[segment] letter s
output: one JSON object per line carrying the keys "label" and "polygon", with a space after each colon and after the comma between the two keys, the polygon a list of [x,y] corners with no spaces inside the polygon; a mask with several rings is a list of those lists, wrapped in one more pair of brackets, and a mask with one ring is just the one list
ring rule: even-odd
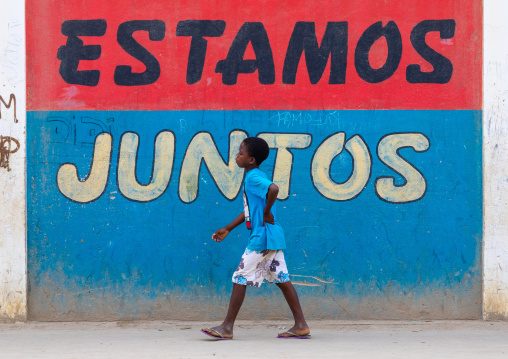
{"label": "letter s", "polygon": [[420,65],[413,64],[408,66],[406,70],[406,78],[409,83],[429,83],[444,84],[450,81],[453,71],[453,66],[450,60],[429,47],[425,40],[427,33],[434,31],[438,31],[441,39],[448,39],[453,37],[455,33],[455,28],[456,24],[454,20],[425,20],[416,25],[412,31],[410,37],[411,42],[415,50],[435,68],[432,72],[422,72]]}
{"label": "letter s", "polygon": [[160,65],[156,58],[133,38],[133,33],[137,31],[148,31],[150,41],[160,41],[164,39],[165,35],[165,23],[160,20],[133,20],[121,24],[118,29],[117,40],[120,46],[129,54],[143,63],[146,67],[145,71],[141,73],[132,73],[132,66],[122,65],[116,67],[114,75],[114,80],[115,84],[123,86],[129,86],[148,85],[157,81],[160,75]]}
{"label": "letter s", "polygon": [[425,194],[426,190],[426,181],[422,174],[411,164],[399,154],[400,149],[411,147],[417,152],[424,152],[428,150],[430,143],[427,137],[420,133],[395,133],[384,136],[378,143],[377,152],[378,157],[384,164],[403,177],[404,183],[400,185],[395,185],[395,178],[390,176],[383,176],[376,179],[375,186],[377,196],[382,200],[391,203],[407,203],[420,200]]}

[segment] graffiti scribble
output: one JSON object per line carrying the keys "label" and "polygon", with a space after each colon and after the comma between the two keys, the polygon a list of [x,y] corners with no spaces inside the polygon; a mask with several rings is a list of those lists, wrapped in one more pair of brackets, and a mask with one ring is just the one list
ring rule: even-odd
{"label": "graffiti scribble", "polygon": [[73,116],[69,118],[58,116],[51,116],[46,118],[47,126],[46,125],[47,131],[51,133],[51,143],[65,143],[83,147],[94,147],[94,140],[97,135],[104,132],[108,133],[112,132],[111,124],[115,121],[112,117],[102,120],[86,116],[77,119]]}
{"label": "graffiti scribble", "polygon": [[[18,121],[16,114],[16,98],[14,94],[11,94],[9,98],[9,100],[7,104],[5,100],[4,100],[2,96],[0,96],[0,101],[8,110],[11,106],[12,103],[14,107],[14,122],[17,123]],[[0,106],[0,119],[2,118],[1,105]]]}
{"label": "graffiti scribble", "polygon": [[7,168],[7,171],[10,171],[9,162],[10,154],[14,153],[18,151],[20,146],[19,141],[11,137],[4,136],[0,136],[0,168]]}

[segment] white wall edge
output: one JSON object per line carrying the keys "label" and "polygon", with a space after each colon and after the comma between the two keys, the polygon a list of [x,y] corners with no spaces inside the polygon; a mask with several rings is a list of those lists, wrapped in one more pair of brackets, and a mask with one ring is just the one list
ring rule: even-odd
{"label": "white wall edge", "polygon": [[5,103],[0,102],[1,115],[0,120],[0,214],[0,321],[27,320],[27,273],[26,228],[26,79],[25,12],[25,1],[18,1],[0,0],[0,5],[2,9],[0,13],[0,95]]}
{"label": "white wall edge", "polygon": [[483,91],[484,95],[483,116],[483,166],[484,210],[483,253],[483,318],[487,320],[508,319],[508,140],[508,48],[502,41],[508,38],[508,22],[505,17],[508,12],[508,2],[501,0],[484,0],[484,14]]}

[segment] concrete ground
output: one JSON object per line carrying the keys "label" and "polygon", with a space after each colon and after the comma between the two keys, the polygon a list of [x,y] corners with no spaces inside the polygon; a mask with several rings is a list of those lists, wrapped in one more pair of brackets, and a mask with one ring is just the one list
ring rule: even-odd
{"label": "concrete ground", "polygon": [[77,323],[57,323],[37,322],[0,324],[0,359],[19,358],[211,358],[391,358],[508,358],[508,322],[458,321],[322,321],[310,322],[313,338],[301,340],[287,340],[276,339],[276,333],[290,326],[290,322],[280,323],[265,321],[238,321],[234,340],[213,340],[198,331],[203,326],[211,326],[218,323],[155,321],[141,322]]}

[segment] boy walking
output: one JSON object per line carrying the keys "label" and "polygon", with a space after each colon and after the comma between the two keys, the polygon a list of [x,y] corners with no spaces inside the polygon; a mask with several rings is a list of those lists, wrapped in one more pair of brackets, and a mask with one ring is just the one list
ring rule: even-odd
{"label": "boy walking", "polygon": [[237,269],[233,275],[233,288],[227,314],[222,324],[212,328],[202,328],[202,332],[217,339],[232,339],[234,323],[244,299],[247,286],[260,287],[264,279],[270,282],[274,282],[281,290],[294,316],[295,325],[286,332],[278,334],[278,338],[310,338],[310,330],[305,320],[296,291],[290,281],[284,258],[285,240],[283,231],[276,218],[276,210],[274,205],[279,189],[275,184],[268,180],[265,174],[259,170],[259,165],[269,156],[269,148],[267,143],[262,139],[255,137],[248,137],[241,144],[236,159],[237,165],[246,170],[243,192],[244,202],[244,212],[225,227],[218,230],[211,236],[213,240],[220,242],[236,227],[244,222],[251,231],[248,244]]}

